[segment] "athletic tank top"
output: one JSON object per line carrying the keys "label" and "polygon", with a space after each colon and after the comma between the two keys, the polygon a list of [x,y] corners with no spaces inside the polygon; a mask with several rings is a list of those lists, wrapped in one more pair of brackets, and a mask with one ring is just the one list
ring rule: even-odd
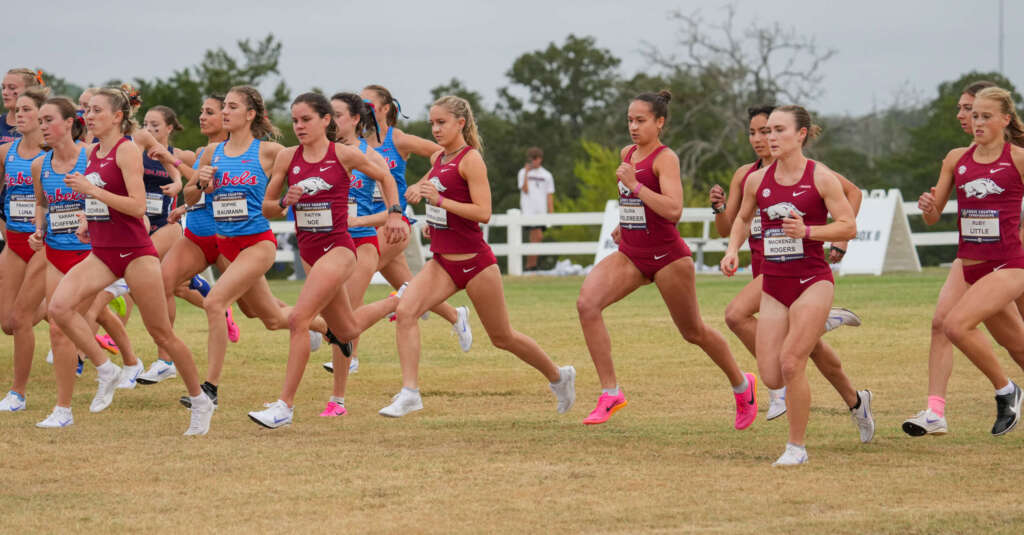
{"label": "athletic tank top", "polygon": [[323,158],[312,164],[303,159],[304,147],[300,144],[294,154],[289,165],[288,178],[288,186],[301,186],[303,193],[299,200],[292,208],[295,214],[295,227],[300,247],[314,247],[316,243],[326,238],[346,233],[349,210],[349,187],[351,179],[338,158],[332,142]]}
{"label": "athletic tank top", "polygon": [[[242,236],[259,234],[270,229],[269,223],[262,213],[262,205],[268,180],[259,159],[261,140],[255,138],[246,151],[237,157],[228,157],[224,152],[225,141],[218,144],[212,159],[212,165],[217,167],[218,176],[215,177],[215,189],[212,195],[213,212],[218,234],[224,236]],[[208,194],[207,203],[211,200]]]}
{"label": "athletic tank top", "polygon": [[44,156],[41,172],[41,185],[48,202],[47,225],[45,241],[50,248],[61,250],[90,250],[92,245],[80,241],[75,233],[79,225],[78,215],[85,212],[85,195],[74,191],[64,183],[65,175],[71,173],[85,173],[88,165],[88,151],[83,147],[73,168],[67,173],[57,173],[52,166],[53,151],[49,152]]}
{"label": "athletic tank top", "polygon": [[[756,265],[762,261],[763,257],[763,249],[761,216],[759,210],[755,210],[753,219],[750,224],[750,234],[748,240],[749,246],[751,250],[751,261],[752,265]],[[742,195],[745,190],[746,183],[749,176],[761,168],[763,162],[759,159],[751,165],[741,182],[740,194],[742,199]]]}
{"label": "athletic tank top", "polygon": [[[407,163],[401,156],[393,140],[394,128],[389,128],[381,146],[374,149],[383,156],[392,175],[396,182],[398,190],[399,202],[404,214],[407,203],[405,197],[407,186],[405,175]],[[383,199],[378,187],[374,193],[374,204],[372,213],[377,213],[388,209]]]}
{"label": "athletic tank top", "polygon": [[15,126],[7,123],[7,114],[0,115],[0,144],[8,143],[13,141],[22,137],[20,133]]}
{"label": "athletic tank top", "polygon": [[803,277],[830,269],[824,258],[823,241],[787,237],[782,228],[783,218],[789,217],[790,210],[800,214],[806,225],[813,226],[823,225],[827,222],[828,212],[824,202],[814,184],[814,172],[816,165],[813,160],[808,160],[801,178],[796,184],[789,186],[780,185],[774,178],[778,163],[773,163],[767,170],[757,192],[758,209],[762,220],[762,235],[764,251],[763,273],[774,276]]}
{"label": "athletic tank top", "polygon": [[[187,207],[187,212],[185,218],[185,228],[195,235],[201,237],[205,237],[214,236],[217,232],[216,224],[213,217],[213,212],[212,203],[208,202],[206,193],[204,191],[196,203]],[[197,156],[192,168],[198,170],[205,147],[197,152]]]}
{"label": "athletic tank top", "polygon": [[[382,210],[374,211],[380,190],[379,183],[357,170],[353,169],[351,174],[352,178],[349,190],[349,211],[355,216],[366,216],[375,214]],[[376,235],[376,229],[372,227],[353,227],[348,229],[352,237],[356,238]],[[365,139],[360,139],[359,149],[365,154],[368,146]],[[381,200],[380,205],[385,204]]]}
{"label": "athletic tank top", "polygon": [[[478,253],[488,249],[479,224],[475,222],[448,212],[444,208],[433,205],[428,202],[426,206],[426,221],[430,227],[431,251],[440,254]],[[448,163],[442,163],[443,155],[438,155],[431,169],[429,180],[445,199],[462,203],[472,202],[467,182],[459,171],[459,165],[466,154],[474,149],[466,147]]]}
{"label": "athletic tank top", "polygon": [[[134,248],[152,244],[143,219],[130,216],[110,208],[98,199],[87,196],[85,202],[85,209],[92,246],[99,247]],[[128,137],[122,137],[105,157],[98,157],[100,145],[96,145],[90,154],[85,177],[94,184],[111,193],[123,196],[128,195],[122,172],[116,161],[116,154],[121,144],[130,141]]]}
{"label": "athletic tank top", "polygon": [[1021,202],[1024,195],[1024,184],[1011,156],[1011,144],[1005,143],[1002,153],[996,161],[986,164],[977,163],[973,158],[977,145],[970,147],[958,161],[954,172],[958,203],[958,219],[959,239],[957,257],[978,260],[1001,260],[1024,256],[1019,235]]}
{"label": "athletic tank top", "polygon": [[31,167],[33,161],[45,153],[41,150],[30,158],[22,158],[18,153],[18,149],[22,140],[18,138],[11,142],[4,165],[6,191],[4,197],[4,210],[7,216],[7,228],[17,232],[30,233],[35,231],[34,220],[36,202]]}
{"label": "athletic tank top", "polygon": [[[627,247],[637,249],[650,249],[674,243],[680,239],[676,221],[668,220],[649,208],[624,185],[618,181],[618,188],[620,193],[619,204],[620,222],[622,241]],[[668,147],[661,145],[645,158],[634,165],[636,178],[640,184],[656,193],[661,193],[659,178],[653,173],[653,163],[658,154]],[[629,163],[637,148],[635,144],[628,151],[623,161]]]}
{"label": "athletic tank top", "polygon": [[[146,214],[153,230],[165,225],[174,199],[163,194],[161,187],[172,183],[173,180],[160,162],[151,158],[143,152],[143,177],[146,193]],[[174,153],[173,147],[167,147],[169,152]]]}

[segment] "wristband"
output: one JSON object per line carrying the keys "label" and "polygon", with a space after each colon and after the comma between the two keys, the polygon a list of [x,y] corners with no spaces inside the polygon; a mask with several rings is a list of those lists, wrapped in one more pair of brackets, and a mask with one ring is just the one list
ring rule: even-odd
{"label": "wristband", "polygon": [[722,213],[725,211],[725,207],[724,203],[717,207],[712,203],[711,206],[713,214],[717,215]]}
{"label": "wristband", "polygon": [[811,238],[811,226],[807,225],[805,225],[805,234],[804,239],[810,240]]}
{"label": "wristband", "polygon": [[445,199],[442,194],[441,196],[439,193],[437,204],[436,202],[436,206],[440,208],[442,204],[443,200],[445,200]]}
{"label": "wristband", "polygon": [[284,197],[283,197],[279,199],[278,203],[281,209],[285,209],[284,201]]}
{"label": "wristband", "polygon": [[638,182],[637,186],[631,192],[634,197],[638,197],[638,196],[640,192],[644,187],[644,185],[643,184]]}
{"label": "wristband", "polygon": [[173,162],[174,168],[178,168],[183,162],[179,159],[177,159]]}

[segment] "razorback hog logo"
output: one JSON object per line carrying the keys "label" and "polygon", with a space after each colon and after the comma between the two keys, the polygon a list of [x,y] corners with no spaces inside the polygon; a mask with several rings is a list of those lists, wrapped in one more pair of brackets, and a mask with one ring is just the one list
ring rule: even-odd
{"label": "razorback hog logo", "polygon": [[220,178],[216,182],[215,187],[220,187],[234,185],[257,185],[257,177],[249,171],[245,171],[240,175],[236,177],[230,176],[228,172],[224,172]]}
{"label": "razorback hog logo", "polygon": [[321,191],[327,191],[333,188],[333,186],[320,177],[309,177],[295,184],[302,188],[304,195],[315,195]]}
{"label": "razorback hog logo", "polygon": [[968,199],[974,197],[979,199],[984,198],[990,195],[997,195],[1005,191],[1004,189],[998,186],[994,181],[989,178],[979,178],[966,183],[962,187]]}
{"label": "razorback hog logo", "polygon": [[770,220],[774,220],[789,217],[790,211],[794,212],[803,217],[805,213],[796,208],[792,203],[786,202],[780,202],[769,207],[764,211]]}
{"label": "razorback hog logo", "polygon": [[26,185],[30,185],[33,183],[33,179],[31,175],[26,176],[21,172],[19,171],[16,176],[6,175],[6,181],[8,186]]}
{"label": "razorback hog logo", "polygon": [[86,175],[85,177],[89,182],[98,187],[102,188],[106,186],[106,182],[102,178],[97,172],[93,172]]}
{"label": "razorback hog logo", "polygon": [[447,190],[440,181],[439,177],[430,177],[429,181],[435,188],[439,192],[443,192]]}

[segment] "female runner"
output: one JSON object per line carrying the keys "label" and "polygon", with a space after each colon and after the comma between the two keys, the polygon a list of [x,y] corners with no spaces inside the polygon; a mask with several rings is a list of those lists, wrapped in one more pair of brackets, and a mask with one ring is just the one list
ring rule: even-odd
{"label": "female runner", "polygon": [[579,317],[586,343],[600,380],[602,393],[595,408],[582,422],[587,425],[604,423],[616,412],[628,404],[617,380],[611,355],[611,342],[601,311],[653,280],[658,288],[674,322],[686,341],[698,345],[726,375],[733,389],[736,406],[735,429],[746,429],[757,418],[756,377],[750,373],[742,373],[721,334],[704,323],[700,316],[695,287],[695,268],[688,248],[676,228],[683,206],[683,196],[678,157],[660,142],[659,135],[667,119],[671,94],[666,90],[657,94],[643,93],[634,98],[627,109],[630,135],[635,144],[621,149],[622,163],[616,172],[620,194],[620,223],[613,235],[620,248],[600,262],[584,280],[577,303]]}
{"label": "female runner", "polygon": [[0,144],[10,143],[21,136],[16,128],[16,100],[27,88],[42,85],[42,73],[25,68],[16,68],[8,70],[3,78],[1,90],[3,106],[8,112],[0,117]]}
{"label": "female runner", "polygon": [[[277,157],[262,209],[267,217],[280,217],[291,206],[295,212],[295,224],[299,249],[307,276],[296,304],[289,316],[291,335],[285,381],[279,399],[264,410],[248,413],[253,421],[267,428],[275,428],[292,423],[294,398],[309,358],[310,348],[307,333],[311,322],[320,312],[344,339],[349,340],[395,309],[398,299],[394,296],[353,310],[344,285],[356,266],[355,246],[348,233],[350,172],[355,169],[381,183],[385,198],[397,208],[397,186],[385,167],[375,164],[356,148],[335,142],[338,130],[330,103],[323,95],[306,93],[296,98],[291,107],[293,128],[301,145],[282,150]],[[401,240],[408,229],[398,209],[389,212],[383,234],[392,242]],[[286,179],[289,186],[285,196],[276,201],[280,196]]]}
{"label": "female runner", "polygon": [[430,229],[432,258],[412,280],[400,300],[396,314],[396,334],[404,387],[379,414],[397,418],[423,407],[418,385],[420,342],[418,320],[423,313],[444,301],[459,290],[466,290],[492,343],[499,348],[510,352],[545,375],[558,400],[558,413],[568,412],[575,400],[575,369],[571,366],[558,367],[533,339],[513,329],[510,324],[497,262],[490,248],[483,239],[479,224],[489,221],[491,214],[491,198],[487,172],[481,153],[482,148],[471,108],[463,98],[446,95],[434,102],[429,113],[432,133],[441,148],[432,158],[432,169],[415,185],[408,188],[406,195],[409,202],[415,203],[427,199],[427,223]]}
{"label": "female runner", "polygon": [[[729,236],[736,213],[739,209],[743,189],[748,177],[757,170],[769,166],[774,162],[767,141],[768,134],[767,119],[775,106],[764,106],[749,109],[749,141],[759,159],[753,163],[742,166],[735,172],[730,185],[727,199],[720,185],[713,186],[710,195],[711,206],[715,212],[715,226],[721,236]],[[762,293],[761,265],[763,261],[763,248],[760,217],[754,216],[749,239],[753,280],[726,306],[725,323],[754,355],[757,324],[755,315],[758,311]],[[849,383],[841,367],[841,363],[835,351],[820,339],[810,357],[821,372],[834,386],[848,406],[856,405],[858,397],[856,391]],[[860,326],[860,318],[845,308],[832,307],[825,328],[826,332],[843,325]],[[785,387],[775,390],[769,389],[770,402],[765,420],[771,420],[785,413]],[[863,195],[858,187],[837,173],[845,194],[856,215]],[[836,242],[831,245],[829,263],[841,262],[847,248],[847,242]]]}
{"label": "female runner", "polygon": [[[125,142],[135,126],[131,118],[130,95],[123,89],[105,88],[92,97],[86,116],[88,128],[100,140],[90,153],[87,175],[72,173],[65,177],[65,183],[77,193],[85,195],[85,219],[78,229],[79,237],[90,241],[93,250],[88,257],[70,270],[57,286],[48,307],[50,316],[70,339],[95,362],[105,356],[77,308],[115,279],[123,277],[131,289],[144,324],[157,345],[168,349],[184,380],[191,398],[191,421],[185,435],[207,434],[214,407],[212,402],[201,389],[195,364],[189,349],[173,332],[166,311],[156,251],[141,219],[145,214],[145,192],[142,177],[142,155],[135,144]],[[118,367],[108,362],[98,368],[100,384],[96,399],[90,410],[97,412],[109,405],[119,378]]]}
{"label": "female runner", "polygon": [[[823,333],[834,291],[832,272],[824,257],[822,241],[846,241],[856,236],[856,225],[852,209],[843,192],[841,183],[827,167],[804,157],[802,148],[818,131],[805,109],[797,106],[775,108],[768,120],[769,142],[775,163],[750,175],[743,191],[743,200],[732,229],[728,250],[721,262],[722,271],[731,277],[738,267],[738,248],[747,237],[755,209],[761,217],[764,248],[762,297],[756,335],[756,356],[761,376],[769,388],[786,387],[790,438],[784,453],[774,464],[778,466],[802,464],[808,460],[804,442],[810,407],[810,393],[805,371],[807,357]],[[870,410],[871,392],[858,391],[858,401],[850,411],[858,421],[861,441],[868,443],[874,436],[874,424]],[[834,221],[825,225],[830,213]]]}
{"label": "female runner", "polygon": [[947,283],[939,300],[951,301],[942,324],[944,335],[967,356],[991,382],[996,390],[997,416],[990,433],[1000,435],[1012,430],[1020,419],[1021,389],[1003,371],[986,336],[976,328],[983,321],[996,342],[1006,348],[1018,365],[1024,367],[1024,322],[1012,302],[1024,292],[1024,256],[1019,235],[1021,201],[1024,197],[1024,126],[1018,116],[1010,93],[998,87],[989,87],[976,93],[971,112],[975,144],[951,151],[944,161],[938,182],[931,192],[923,194],[919,201],[926,224],[937,221],[953,188],[957,189],[959,239],[957,256],[960,261],[964,285]]}

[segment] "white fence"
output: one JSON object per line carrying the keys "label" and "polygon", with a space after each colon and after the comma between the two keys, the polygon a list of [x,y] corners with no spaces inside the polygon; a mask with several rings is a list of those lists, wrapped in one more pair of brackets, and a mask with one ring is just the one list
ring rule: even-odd
{"label": "white fence", "polygon": [[[522,239],[523,226],[600,226],[604,219],[604,212],[553,213],[547,214],[525,215],[517,209],[512,209],[503,214],[492,215],[489,227],[507,227],[507,243],[490,243],[495,255],[507,257],[508,275],[522,275],[523,256],[543,255],[593,255],[598,251],[599,242],[556,242],[524,243]],[[682,236],[694,253],[695,261],[702,265],[704,252],[725,252],[728,242],[728,238],[712,237],[711,228],[714,223],[714,215],[711,208],[698,208],[688,207],[683,210],[679,223],[701,223],[701,232],[700,236]],[[912,232],[912,242],[916,246],[955,245],[959,239],[956,231]],[[273,221],[270,226],[276,235],[294,234],[294,224],[289,221]],[[297,250],[286,248],[278,249],[276,261],[282,263],[292,263],[298,254]],[[921,217],[916,202],[904,202],[902,206],[907,217]],[[957,210],[957,201],[949,201],[945,207],[943,214],[954,214]],[[415,215],[421,225],[423,215]],[[424,255],[429,257],[429,251],[424,246]]]}

